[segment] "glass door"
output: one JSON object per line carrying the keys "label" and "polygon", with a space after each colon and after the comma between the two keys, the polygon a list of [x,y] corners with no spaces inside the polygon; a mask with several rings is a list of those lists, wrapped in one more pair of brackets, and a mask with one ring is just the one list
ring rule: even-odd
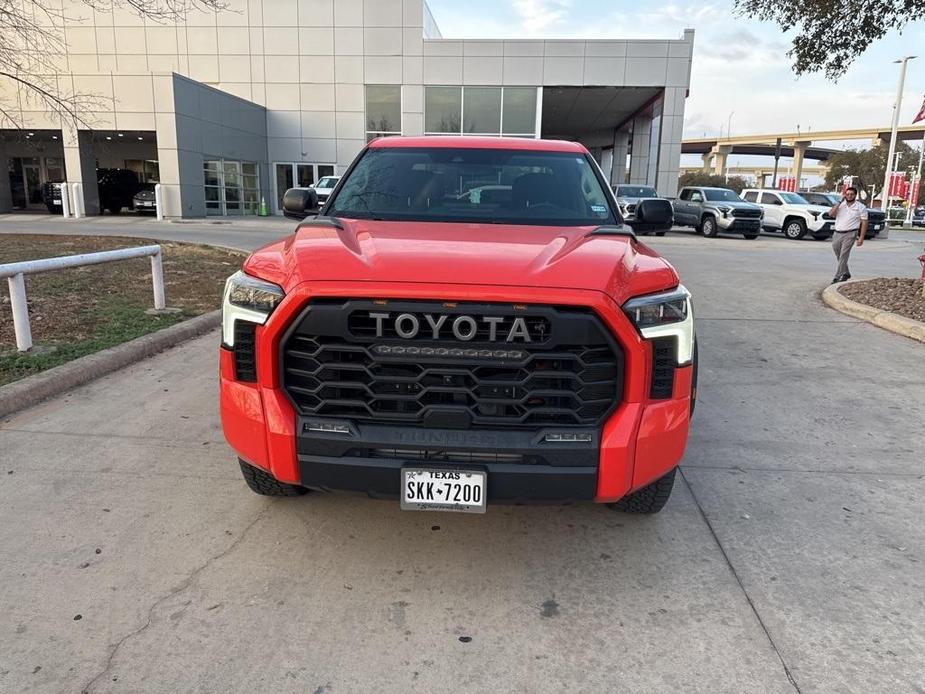
{"label": "glass door", "polygon": [[283,198],[287,190],[294,187],[310,187],[324,175],[333,175],[334,165],[322,165],[291,162],[274,163],[274,184],[275,214],[279,215],[283,214]]}
{"label": "glass door", "polygon": [[40,166],[36,163],[27,163],[23,162],[23,181],[27,208],[32,209],[36,209],[44,207],[42,196],[42,188],[41,171]]}

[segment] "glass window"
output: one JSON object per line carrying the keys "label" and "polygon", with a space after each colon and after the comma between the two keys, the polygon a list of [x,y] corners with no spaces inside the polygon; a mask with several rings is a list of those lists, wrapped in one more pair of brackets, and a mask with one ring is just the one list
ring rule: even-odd
{"label": "glass window", "polygon": [[749,191],[744,194],[744,199],[749,202],[753,202],[753,203],[757,202],[758,196],[758,192],[754,191]]}
{"label": "glass window", "polygon": [[463,131],[468,134],[487,134],[496,135],[501,133],[501,87],[465,87],[463,94],[463,114],[464,126]]}
{"label": "glass window", "polygon": [[534,135],[536,122],[536,88],[528,87],[506,87],[503,91],[503,134],[508,135],[517,135],[521,134]]}
{"label": "glass window", "polygon": [[444,134],[457,134],[461,133],[462,87],[425,87],[425,133]]}
{"label": "glass window", "polygon": [[329,176],[334,175],[334,165],[318,165],[318,174],[319,178],[325,176]]}
{"label": "glass window", "polygon": [[711,201],[718,201],[741,202],[741,198],[734,192],[728,189],[708,188],[705,191],[706,200]]}
{"label": "glass window", "polygon": [[366,85],[366,127],[368,139],[370,135],[374,137],[385,134],[401,134],[401,87],[397,85]]}
{"label": "glass window", "polygon": [[616,194],[619,197],[638,198],[657,197],[657,193],[655,188],[650,186],[640,186],[622,185],[617,187]]}
{"label": "glass window", "polygon": [[782,205],[782,203],[778,197],[775,194],[766,192],[761,195],[761,204],[778,205]]}
{"label": "glass window", "polygon": [[690,200],[693,192],[692,189],[684,188],[681,192],[679,198],[681,200]]}
{"label": "glass window", "polygon": [[381,148],[367,150],[331,201],[327,214],[349,218],[372,218],[445,222],[481,222],[536,225],[591,226],[614,223],[614,217],[598,170],[587,156],[573,153],[494,149],[440,148]]}
{"label": "glass window", "polygon": [[314,166],[310,164],[304,165],[297,165],[297,179],[299,187],[309,187],[315,182],[314,173]]}
{"label": "glass window", "polygon": [[806,200],[800,195],[795,193],[789,192],[784,192],[779,194],[784,202],[790,204],[803,205],[808,204]]}

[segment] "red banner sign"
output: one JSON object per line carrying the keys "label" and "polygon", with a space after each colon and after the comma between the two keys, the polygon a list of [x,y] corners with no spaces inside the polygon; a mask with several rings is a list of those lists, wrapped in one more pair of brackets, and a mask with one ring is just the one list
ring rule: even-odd
{"label": "red banner sign", "polygon": [[913,182],[910,193],[910,206],[914,209],[918,206],[919,200],[919,193],[921,185],[921,179],[918,177],[916,177]]}
{"label": "red banner sign", "polygon": [[778,186],[779,190],[791,192],[795,192],[797,188],[797,182],[795,177],[789,176],[783,176],[778,179]]}

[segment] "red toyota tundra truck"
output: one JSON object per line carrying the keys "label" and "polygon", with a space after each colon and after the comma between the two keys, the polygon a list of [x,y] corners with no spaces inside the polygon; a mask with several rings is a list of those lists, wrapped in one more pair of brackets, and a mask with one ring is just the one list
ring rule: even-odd
{"label": "red toyota tundra truck", "polygon": [[[258,494],[287,497],[313,490],[356,492],[399,501],[402,509],[483,512],[492,504],[602,502],[630,512],[653,513],[665,506],[684,450],[696,392],[696,348],[690,296],[673,268],[622,222],[614,196],[596,163],[583,146],[572,142],[472,137],[392,138],[375,140],[356,158],[319,213],[313,190],[286,191],[286,215],[304,219],[292,235],[257,250],[227,282],[223,302],[223,341],[220,352],[220,406],[224,435],[237,454],[246,483]],[[670,225],[670,203],[653,198],[639,205],[632,223],[649,231]]]}

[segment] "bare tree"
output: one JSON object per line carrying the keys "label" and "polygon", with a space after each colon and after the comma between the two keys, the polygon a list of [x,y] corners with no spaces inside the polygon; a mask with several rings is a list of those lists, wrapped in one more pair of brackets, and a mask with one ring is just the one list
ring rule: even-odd
{"label": "bare tree", "polygon": [[788,54],[793,60],[793,68],[796,75],[824,71],[827,77],[834,79],[841,77],[854,60],[862,54],[870,44],[884,37],[891,30],[902,30],[907,24],[925,17],[925,0],[865,0],[861,2],[845,3],[832,0],[786,0],[775,2],[764,0],[735,0],[736,9],[740,14],[776,23],[785,31],[797,30]]}
{"label": "bare tree", "polygon": [[[140,18],[159,23],[183,22],[190,11],[212,12],[227,9],[224,0],[79,0],[68,10],[62,10],[40,0],[0,0],[0,89],[8,94],[17,94],[33,110],[41,110],[60,118],[63,125],[87,127],[86,114],[99,109],[102,100],[94,94],[77,92],[61,85],[58,78],[61,58],[67,50],[64,26],[79,23],[84,19],[79,13],[81,5],[88,10],[109,12],[115,9],[128,9]],[[23,125],[8,104],[0,103],[0,126],[18,128]]]}

